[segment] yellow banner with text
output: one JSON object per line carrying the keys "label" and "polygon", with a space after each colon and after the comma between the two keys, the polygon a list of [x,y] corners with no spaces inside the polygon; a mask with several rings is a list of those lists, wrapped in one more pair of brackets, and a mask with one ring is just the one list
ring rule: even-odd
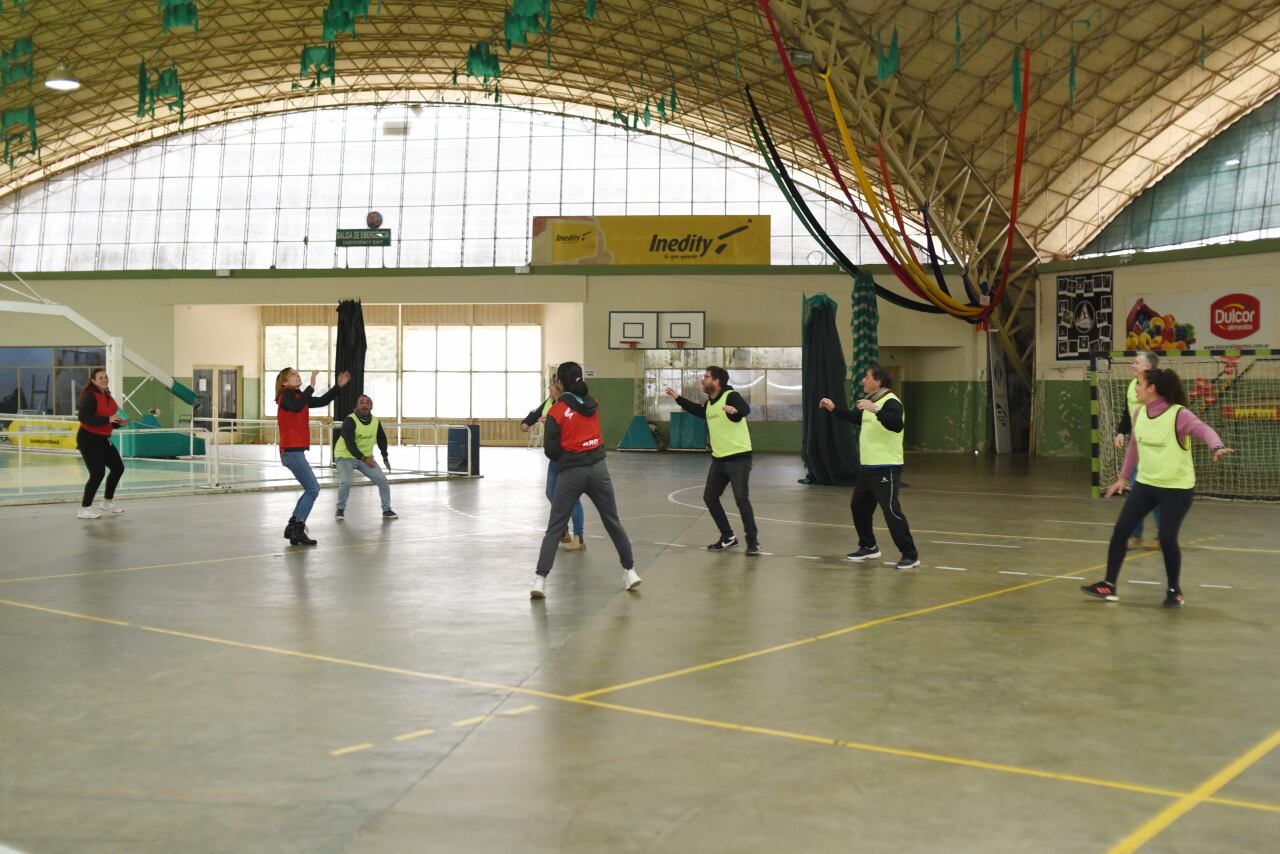
{"label": "yellow banner with text", "polygon": [[669,215],[665,216],[583,216],[533,217],[532,265],[768,265],[770,261],[770,217],[766,215]]}

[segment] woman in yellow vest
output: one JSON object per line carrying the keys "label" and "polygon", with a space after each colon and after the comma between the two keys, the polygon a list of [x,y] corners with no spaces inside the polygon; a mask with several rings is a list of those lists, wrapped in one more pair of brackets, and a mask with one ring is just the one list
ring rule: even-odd
{"label": "woman in yellow vest", "polygon": [[1130,473],[1138,469],[1137,477],[1113,530],[1109,548],[1106,579],[1081,588],[1088,595],[1108,601],[1118,601],[1117,581],[1126,554],[1126,542],[1136,523],[1156,507],[1162,511],[1159,539],[1164,558],[1167,581],[1165,607],[1181,607],[1184,599],[1180,586],[1181,553],[1177,538],[1180,527],[1191,506],[1196,480],[1190,443],[1193,434],[1212,448],[1214,463],[1234,451],[1225,446],[1218,434],[1186,408],[1186,395],[1181,380],[1174,371],[1152,368],[1139,379],[1137,389],[1139,405],[1133,419],[1133,435],[1120,476],[1104,493],[1106,499],[1125,491]]}
{"label": "woman in yellow vest", "polygon": [[708,473],[703,498],[720,532],[718,540],[707,546],[707,550],[720,551],[738,546],[739,542],[732,529],[720,499],[726,487],[730,485],[742,520],[746,539],[746,554],[752,556],[761,554],[754,514],[749,495],[749,478],[752,467],[752,446],[747,419],[751,409],[744,398],[729,385],[729,373],[724,367],[710,366],[705,370],[701,386],[708,399],[707,404],[698,404],[684,398],[671,388],[665,389],[665,393],[690,414],[706,420],[712,453],[712,463]]}
{"label": "woman in yellow vest", "polygon": [[902,471],[904,463],[903,441],[905,425],[905,412],[902,402],[891,390],[892,378],[886,369],[875,364],[867,369],[861,381],[865,397],[857,402],[855,410],[839,409],[830,398],[823,398],[818,405],[841,420],[854,424],[859,433],[859,472],[851,500],[851,512],[859,541],[859,548],[846,556],[847,560],[858,562],[881,558],[872,523],[875,507],[880,507],[890,534],[901,554],[895,569],[906,570],[919,565],[918,552],[899,501]]}
{"label": "woman in yellow vest", "polygon": [[369,395],[361,395],[357,400],[355,409],[343,422],[340,439],[336,445],[334,456],[340,479],[336,515],[336,521],[341,522],[345,520],[345,510],[353,478],[353,472],[357,470],[377,486],[381,502],[383,518],[389,520],[399,518],[391,508],[389,483],[385,474],[378,466],[372,455],[375,444],[380,450],[384,464],[389,471],[388,445],[387,438],[378,419],[372,415],[373,402]]}
{"label": "woman in yellow vest", "polygon": [[[587,549],[584,537],[585,517],[581,499],[575,503],[571,514],[572,536],[567,529],[562,535],[560,540],[566,551],[579,551]],[[537,408],[530,411],[520,424],[521,432],[527,432],[540,421],[544,423],[551,409],[564,392],[557,379],[554,375],[549,382],[549,397]],[[549,502],[553,503],[559,476],[559,464],[555,461],[549,461],[546,482],[545,493]]]}
{"label": "woman in yellow vest", "polygon": [[[1132,431],[1133,418],[1139,406],[1137,395],[1138,380],[1145,372],[1160,365],[1158,355],[1150,351],[1143,351],[1136,354],[1131,363],[1132,378],[1127,387],[1123,409],[1113,441],[1117,449],[1124,450]],[[1159,549],[1159,542],[1156,538],[1144,539],[1144,521],[1139,520],[1128,542],[1128,547],[1132,549],[1143,547],[1150,549]],[[1157,529],[1161,521],[1161,512],[1158,506],[1154,512]],[[1127,486],[1131,489],[1135,480],[1136,471],[1130,475]]]}

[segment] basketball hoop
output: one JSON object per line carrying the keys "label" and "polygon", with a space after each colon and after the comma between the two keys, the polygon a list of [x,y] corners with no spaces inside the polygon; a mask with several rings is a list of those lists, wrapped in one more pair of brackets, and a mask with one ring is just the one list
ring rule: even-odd
{"label": "basketball hoop", "polygon": [[686,344],[686,340],[668,340],[667,343],[670,348],[679,350],[683,350]]}
{"label": "basketball hoop", "polygon": [[620,347],[633,350],[637,349],[640,342],[639,340],[620,340],[619,343]]}

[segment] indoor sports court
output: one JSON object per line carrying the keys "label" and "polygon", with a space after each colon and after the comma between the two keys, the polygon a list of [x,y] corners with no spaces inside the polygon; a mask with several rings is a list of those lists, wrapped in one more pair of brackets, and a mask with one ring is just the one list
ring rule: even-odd
{"label": "indoor sports court", "polygon": [[1264,852],[1280,832],[1280,673],[1274,665],[1280,544],[1280,9],[1169,1],[1053,8],[1046,4],[511,0],[465,5],[354,1],[143,3],[0,1],[0,531],[0,852],[834,851]]}

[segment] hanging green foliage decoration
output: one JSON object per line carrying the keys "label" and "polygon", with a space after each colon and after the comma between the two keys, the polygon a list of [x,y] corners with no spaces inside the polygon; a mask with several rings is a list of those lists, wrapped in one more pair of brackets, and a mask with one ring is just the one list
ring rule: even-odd
{"label": "hanging green foliage decoration", "polygon": [[162,19],[162,32],[169,33],[173,28],[192,27],[195,32],[199,32],[199,19],[197,5],[193,0],[157,0]]}
{"label": "hanging green foliage decoration", "polygon": [[340,33],[348,33],[353,39],[357,38],[356,23],[358,18],[363,17],[366,23],[369,19],[369,0],[330,0],[322,16],[323,34],[322,38],[326,43],[335,41]]}
{"label": "hanging green foliage decoration", "polygon": [[482,79],[483,85],[487,86],[489,81],[499,79],[501,72],[499,58],[488,41],[475,43],[468,51],[466,59],[466,68],[468,76]]}
{"label": "hanging green foliage decoration", "polygon": [[138,95],[137,118],[155,118],[156,105],[162,104],[179,113],[179,126],[185,120],[185,99],[176,64],[172,63],[168,68],[148,69],[145,61],[140,61],[138,71]]}
{"label": "hanging green foliage decoration", "polygon": [[34,76],[34,65],[33,61],[34,47],[32,39],[28,36],[15,40],[10,50],[0,51],[0,92],[7,92],[10,85],[25,79],[30,90]]}
{"label": "hanging green foliage decoration", "polygon": [[37,120],[34,105],[5,109],[0,116],[0,136],[3,136],[3,161],[12,168],[18,156],[38,156]]}
{"label": "hanging green foliage decoration", "polygon": [[[323,81],[327,78],[330,85],[336,85],[336,44],[332,42],[324,45],[305,46],[300,50],[299,79],[312,81],[307,88],[311,90],[322,85]],[[296,82],[293,88],[301,88]]]}

